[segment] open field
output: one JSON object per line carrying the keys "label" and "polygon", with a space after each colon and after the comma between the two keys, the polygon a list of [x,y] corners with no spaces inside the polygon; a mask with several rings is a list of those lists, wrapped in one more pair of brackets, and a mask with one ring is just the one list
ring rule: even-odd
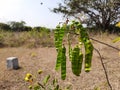
{"label": "open field", "polygon": [[[0,48],[0,62],[1,60],[0,67],[0,90],[28,90],[28,83],[25,82],[24,79],[26,73],[30,73],[34,74],[38,71],[36,70],[42,69],[43,71],[43,72],[40,77],[42,80],[44,76],[50,74],[52,78],[53,77],[57,77],[61,86],[64,87],[68,85],[72,85],[72,90],[98,90],[94,88],[100,88],[100,90],[110,90],[108,86],[103,68],[101,64],[100,58],[97,52],[95,50],[94,53],[92,64],[92,70],[88,73],[84,72],[84,69],[82,72],[80,76],[81,77],[78,77],[74,76],[71,72],[71,65],[69,61],[68,60],[67,69],[67,77],[65,81],[62,81],[60,78],[60,72],[55,72],[56,51],[54,47],[44,47],[34,48],[30,49],[25,47],[12,47],[14,48],[8,47],[3,47],[5,48]],[[92,41],[95,48],[97,48],[101,54],[108,74],[108,77],[113,88],[113,90],[120,90],[120,57],[118,54],[119,51],[116,50],[106,46],[106,45],[101,44],[94,41]],[[100,35],[94,36],[94,35],[90,37],[92,37],[96,39],[109,44],[117,48],[120,48],[120,42],[116,43],[112,43],[112,40],[118,36],[112,35]],[[6,58],[12,56],[18,57],[19,61],[19,64],[21,68],[17,70],[7,70],[6,67]]]}

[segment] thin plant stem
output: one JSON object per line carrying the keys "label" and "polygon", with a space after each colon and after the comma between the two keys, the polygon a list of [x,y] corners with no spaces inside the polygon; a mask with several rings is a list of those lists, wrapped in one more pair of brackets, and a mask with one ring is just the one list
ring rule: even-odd
{"label": "thin plant stem", "polygon": [[110,90],[114,90],[112,89],[112,85],[111,85],[109,80],[107,71],[103,62],[102,56],[101,55],[99,51],[100,50],[98,50],[95,48],[93,49],[99,54],[101,63],[104,70],[107,82],[110,89]]}
{"label": "thin plant stem", "polygon": [[114,49],[118,51],[120,51],[120,49],[108,44],[95,39],[91,38],[90,39],[92,40],[105,45]]}

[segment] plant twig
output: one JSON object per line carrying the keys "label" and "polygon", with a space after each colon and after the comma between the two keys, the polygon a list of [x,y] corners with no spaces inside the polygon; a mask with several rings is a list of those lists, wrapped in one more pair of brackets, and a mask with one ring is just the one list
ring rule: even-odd
{"label": "plant twig", "polygon": [[91,38],[90,39],[102,44],[107,45],[107,46],[112,48],[118,51],[120,51],[120,49],[115,47],[108,44],[95,39]]}
{"label": "plant twig", "polygon": [[38,85],[45,89],[45,87],[39,82],[37,82]]}
{"label": "plant twig", "polygon": [[114,90],[112,89],[112,85],[110,83],[108,76],[107,71],[103,62],[102,56],[101,55],[99,51],[100,50],[98,50],[95,48],[93,49],[99,54],[101,62],[102,65],[104,70],[107,82],[110,88],[110,90]]}

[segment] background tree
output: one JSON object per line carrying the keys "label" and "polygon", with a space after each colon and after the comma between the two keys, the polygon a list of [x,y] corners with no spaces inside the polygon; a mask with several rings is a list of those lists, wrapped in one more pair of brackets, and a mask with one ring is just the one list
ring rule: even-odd
{"label": "background tree", "polygon": [[50,31],[51,30],[45,27],[37,26],[33,28],[35,30],[39,32],[45,32],[49,33]]}
{"label": "background tree", "polygon": [[[61,13],[65,15],[63,16],[72,16],[76,18],[84,23],[86,23],[88,27],[89,26],[93,26],[93,25],[104,30],[110,29],[110,26],[115,24],[116,22],[120,21],[120,1],[118,0],[63,0],[63,3],[59,3],[59,6],[53,9],[53,12],[56,13]],[[85,16],[87,17],[83,22],[82,18],[84,18],[81,16]]]}
{"label": "background tree", "polygon": [[0,30],[10,30],[11,29],[10,26],[4,23],[0,23]]}
{"label": "background tree", "polygon": [[30,26],[24,26],[23,32],[24,31],[31,31],[32,29],[32,27]]}
{"label": "background tree", "polygon": [[9,24],[12,30],[17,31],[23,31],[26,23],[25,22],[25,21],[18,22],[14,21],[10,21],[12,22],[9,22]]}

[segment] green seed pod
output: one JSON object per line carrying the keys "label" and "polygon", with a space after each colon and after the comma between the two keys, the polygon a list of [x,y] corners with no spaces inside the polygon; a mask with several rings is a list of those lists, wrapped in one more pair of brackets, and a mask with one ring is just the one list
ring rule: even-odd
{"label": "green seed pod", "polygon": [[83,56],[82,52],[79,53],[78,64],[78,76],[81,72],[82,68]]}
{"label": "green seed pod", "polygon": [[56,65],[55,70],[59,70],[61,66],[61,62],[62,54],[61,49],[59,49],[57,55]]}
{"label": "green seed pod", "polygon": [[89,38],[89,34],[88,36],[86,29],[85,31],[85,28],[81,28],[80,30],[80,34],[81,40],[84,45],[85,51],[85,71],[88,72],[91,70],[92,57],[93,53],[93,46]]}
{"label": "green seed pod", "polygon": [[45,76],[45,78],[43,80],[43,84],[46,85],[47,84],[49,79],[50,79],[50,75],[49,75]]}
{"label": "green seed pod", "polygon": [[64,81],[66,77],[66,49],[64,45],[62,48],[62,52],[61,65],[61,77]]}
{"label": "green seed pod", "polygon": [[56,68],[54,69],[59,70],[61,66],[62,52],[62,43],[64,35],[65,29],[66,28],[58,26],[56,29],[54,35],[55,33],[54,37],[55,35],[55,44],[57,52],[57,55]]}
{"label": "green seed pod", "polygon": [[90,41],[87,41],[85,44],[85,71],[88,72],[91,70],[91,66],[93,53],[93,46]]}
{"label": "green seed pod", "polygon": [[72,54],[72,62],[71,60],[72,66],[72,72],[77,76],[79,76],[79,72],[78,67],[79,63],[78,65],[79,57],[79,52],[80,50],[78,46],[77,46],[73,49]]}

